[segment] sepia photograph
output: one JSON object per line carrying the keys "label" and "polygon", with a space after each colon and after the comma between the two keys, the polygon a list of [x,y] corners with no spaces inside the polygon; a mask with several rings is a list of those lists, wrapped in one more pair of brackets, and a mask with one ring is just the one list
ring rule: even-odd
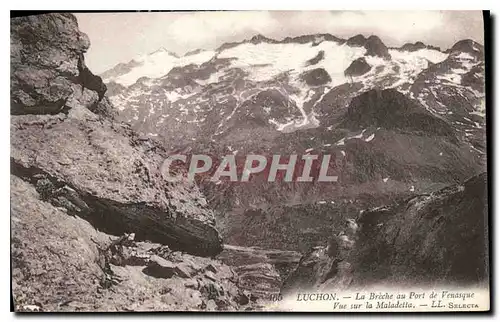
{"label": "sepia photograph", "polygon": [[11,311],[17,312],[180,312],[485,312],[490,311],[490,245],[488,183],[489,106],[487,80],[490,66],[489,11],[322,11],[23,12],[10,11],[10,210]]}

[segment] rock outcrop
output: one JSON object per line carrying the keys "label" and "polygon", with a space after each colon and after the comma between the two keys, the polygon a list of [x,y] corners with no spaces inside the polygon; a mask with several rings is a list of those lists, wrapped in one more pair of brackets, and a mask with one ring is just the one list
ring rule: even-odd
{"label": "rock outcrop", "polygon": [[306,66],[314,65],[318,63],[324,59],[325,53],[323,50],[320,50],[316,56],[308,60],[305,65]]}
{"label": "rock outcrop", "polygon": [[443,120],[431,114],[417,102],[408,98],[398,91],[391,89],[385,90],[372,90],[364,93],[354,98],[351,102],[349,106],[342,125],[348,128],[356,128],[361,129],[370,126],[376,126],[388,129],[405,129],[452,137],[453,135],[453,129]]}
{"label": "rock outcrop", "polygon": [[361,214],[357,221],[361,228],[359,233],[358,248],[354,265],[358,268],[357,277],[363,276],[363,283],[381,280],[389,280],[396,276],[409,280],[460,285],[484,282],[488,277],[488,245],[487,220],[488,216],[487,189],[487,174],[483,173],[469,179],[463,184],[448,187],[430,194],[417,196],[388,207],[369,210]]}
{"label": "rock outcrop", "polygon": [[83,55],[90,46],[89,38],[78,30],[76,18],[70,14],[44,14],[11,19],[11,114],[56,114],[80,105],[92,110],[96,109],[106,90],[106,87],[99,76],[93,75],[85,65]]}
{"label": "rock outcrop", "polygon": [[413,52],[418,50],[427,48],[427,47],[423,42],[419,41],[418,42],[412,43],[407,43],[403,45],[403,46],[399,48],[404,51]]}
{"label": "rock outcrop", "polygon": [[365,58],[364,57],[360,57],[360,58],[355,59],[344,72],[344,75],[349,76],[359,76],[363,75],[367,73],[371,70],[372,67],[367,63]]}
{"label": "rock outcrop", "polygon": [[365,45],[367,39],[361,34],[357,34],[359,35],[356,35],[347,39],[346,44],[347,45],[349,46],[362,47]]}
{"label": "rock outcrop", "polygon": [[427,45],[420,41],[413,43],[407,43],[400,47],[399,49],[403,51],[414,52],[423,49],[427,49],[441,51],[440,47],[429,45]]}
{"label": "rock outcrop", "polygon": [[378,36],[373,35],[367,38],[360,34],[352,37],[347,40],[346,43],[348,46],[359,47],[364,47],[366,50],[366,55],[380,57],[386,60],[390,60],[391,56],[389,53],[388,49]]}
{"label": "rock outcrop", "polygon": [[476,42],[470,39],[465,39],[460,41],[459,41],[453,45],[450,49],[450,53],[466,53],[471,54],[475,56],[482,57],[484,56],[484,47]]}
{"label": "rock outcrop", "polygon": [[[73,214],[83,217],[102,230],[112,233],[136,232],[139,238],[167,244],[174,248],[198,254],[214,255],[221,250],[220,238],[214,227],[213,213],[205,206],[205,201],[195,186],[184,183],[173,185],[165,181],[161,174],[161,166],[167,152],[158,143],[142,138],[125,125],[114,122],[111,118],[96,114],[95,105],[109,105],[104,95],[105,88],[99,77],[93,75],[85,66],[82,53],[90,46],[87,37],[79,31],[75,17],[68,14],[48,14],[13,19],[12,39],[14,43],[12,51],[13,99],[19,99],[23,90],[35,100],[16,100],[14,114],[35,114],[12,116],[11,147],[12,173],[34,184],[42,193],[45,200],[66,208]],[[39,107],[53,98],[46,93],[54,94],[65,102],[62,110],[56,109],[47,115],[47,110]],[[58,91],[50,87],[18,87],[21,73],[25,84],[38,84],[38,76],[44,74],[43,84],[59,83]],[[82,91],[92,97],[91,101],[82,101]]]}
{"label": "rock outcrop", "polygon": [[367,51],[366,50],[366,55],[380,57],[386,60],[390,60],[391,59],[391,55],[389,53],[388,49],[379,37],[372,35],[367,39],[365,44],[364,45]]}
{"label": "rock outcrop", "polygon": [[323,68],[316,68],[303,73],[301,76],[301,78],[307,85],[312,86],[318,86],[323,85],[329,82],[331,82],[331,78],[327,71]]}

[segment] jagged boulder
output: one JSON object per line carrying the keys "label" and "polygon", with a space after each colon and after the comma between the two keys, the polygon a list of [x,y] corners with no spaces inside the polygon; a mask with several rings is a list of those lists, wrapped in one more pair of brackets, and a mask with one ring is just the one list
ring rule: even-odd
{"label": "jagged boulder", "polygon": [[79,31],[76,18],[70,14],[64,13],[60,14],[49,14],[28,16],[11,19],[11,114],[55,114],[66,111],[76,106],[81,105],[92,110],[96,109],[106,90],[101,78],[91,73],[85,65],[83,53],[89,48],[90,43],[88,37],[83,33]]}
{"label": "jagged boulder", "polygon": [[367,63],[365,58],[364,57],[360,57],[360,58],[354,60],[344,72],[345,76],[359,76],[363,75],[367,73],[371,70],[371,66]]}

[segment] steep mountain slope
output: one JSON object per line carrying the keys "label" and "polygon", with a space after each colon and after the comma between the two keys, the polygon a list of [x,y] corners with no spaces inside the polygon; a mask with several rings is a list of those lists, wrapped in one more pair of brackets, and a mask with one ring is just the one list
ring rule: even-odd
{"label": "steep mountain slope", "polygon": [[[269,144],[272,153],[331,154],[336,158],[332,165],[332,174],[338,174],[338,181],[334,183],[310,182],[267,182],[265,175],[257,175],[248,183],[202,184],[210,204],[224,210],[219,221],[223,234],[230,243],[267,247],[278,244],[285,249],[304,251],[332,232],[331,228],[344,218],[353,216],[366,207],[381,205],[400,196],[410,196],[415,193],[428,192],[466,179],[472,174],[484,171],[486,165],[481,162],[483,155],[469,148],[469,144],[458,139],[452,126],[442,119],[430,113],[418,103],[393,90],[376,91],[372,90],[353,99],[346,112],[339,120],[338,126],[325,134],[321,128],[305,130],[300,135],[280,134],[271,145],[261,137],[260,144]],[[262,148],[254,151],[266,154],[268,150]]]}
{"label": "steep mountain slope", "polygon": [[283,286],[284,293],[300,290],[341,290],[350,287],[366,287],[366,285],[391,285],[428,287],[457,286],[468,287],[475,285],[487,284],[489,270],[487,219],[488,209],[486,185],[487,175],[483,173],[471,178],[462,184],[447,187],[441,190],[400,200],[389,206],[373,208],[361,213],[354,219],[350,219],[338,227],[338,231],[332,235],[327,245],[313,248],[302,257],[297,267],[288,277]]}

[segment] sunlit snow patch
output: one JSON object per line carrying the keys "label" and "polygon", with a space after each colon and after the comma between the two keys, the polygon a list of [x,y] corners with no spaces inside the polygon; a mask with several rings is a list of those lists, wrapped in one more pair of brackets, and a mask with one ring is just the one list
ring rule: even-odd
{"label": "sunlit snow patch", "polygon": [[157,52],[134,59],[140,64],[133,68],[127,73],[118,77],[103,80],[106,82],[113,81],[125,86],[129,86],[135,83],[140,77],[158,78],[167,74],[172,68],[192,64],[198,65],[208,61],[214,56],[215,52],[213,51],[202,51],[198,54],[180,57],[177,57],[165,50],[159,50]]}
{"label": "sunlit snow patch", "polygon": [[375,133],[371,134],[367,139],[366,137],[365,142],[369,142],[373,140],[375,136]]}

